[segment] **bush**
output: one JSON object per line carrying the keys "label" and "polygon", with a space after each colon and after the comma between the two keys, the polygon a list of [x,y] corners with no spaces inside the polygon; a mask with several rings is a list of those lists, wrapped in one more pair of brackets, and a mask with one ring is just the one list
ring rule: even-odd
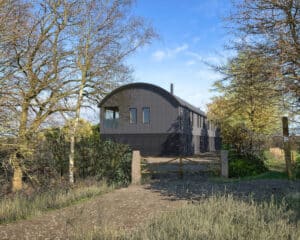
{"label": "bush", "polygon": [[229,177],[237,177],[254,176],[263,173],[267,171],[267,168],[264,163],[264,158],[256,155],[251,154],[247,154],[241,155],[242,154],[237,154],[231,151],[230,153],[229,151]]}
{"label": "bush", "polygon": [[[126,185],[130,183],[131,179],[131,152],[130,148],[126,145],[118,144],[111,141],[102,141],[98,140],[95,151],[91,151],[90,162],[86,169],[87,175],[90,176],[95,176],[99,179],[105,179],[109,184]],[[84,160],[80,162],[78,158],[78,167],[81,168],[80,164],[85,164]],[[85,168],[82,166],[81,171]]]}
{"label": "bush", "polygon": [[[127,185],[131,180],[131,151],[129,146],[109,141],[103,141],[100,139],[99,126],[90,126],[86,134],[81,133],[76,140],[75,145],[75,179],[84,179],[90,177],[95,177],[99,180],[105,180],[108,184],[119,185]],[[29,169],[27,175],[32,179],[36,179],[37,187],[42,187],[49,188],[53,181],[60,179],[68,179],[70,142],[69,143],[68,132],[63,128],[52,128],[43,130],[36,144],[36,148],[31,160],[27,162],[30,164],[27,169]]]}

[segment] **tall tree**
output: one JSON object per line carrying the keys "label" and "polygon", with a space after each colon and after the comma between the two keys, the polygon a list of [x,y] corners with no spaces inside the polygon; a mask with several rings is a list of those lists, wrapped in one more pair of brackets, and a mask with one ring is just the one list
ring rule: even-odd
{"label": "tall tree", "polygon": [[273,59],[277,61],[277,65],[280,66],[282,74],[281,83],[281,87],[291,105],[289,110],[295,111],[299,113],[300,109],[300,0],[243,0],[234,2],[235,8],[229,18],[233,28],[239,40],[235,45],[238,50],[251,48],[261,52]]}
{"label": "tall tree", "polygon": [[80,11],[76,18],[78,23],[73,30],[73,38],[76,43],[74,46],[74,58],[77,71],[78,81],[78,89],[76,97],[75,114],[70,139],[69,172],[69,177],[70,183],[74,183],[74,166],[75,144],[76,132],[80,115],[80,111],[86,101],[96,104],[108,90],[112,89],[120,83],[127,80],[130,76],[131,71],[124,61],[126,57],[132,53],[138,48],[150,42],[155,35],[153,29],[140,18],[131,16],[132,0],[121,1],[115,0],[108,1],[104,0],[81,0],[77,2]]}
{"label": "tall tree", "polygon": [[226,76],[221,80],[215,83],[216,90],[223,95],[216,98],[213,103],[209,105],[209,117],[220,123],[225,142],[233,143],[237,146],[242,143],[241,136],[237,139],[231,138],[235,127],[239,126],[244,128],[245,132],[244,136],[247,141],[249,151],[255,151],[257,148],[254,143],[257,137],[274,133],[278,130],[280,118],[279,114],[281,110],[281,97],[276,84],[279,77],[280,79],[280,73],[279,69],[272,59],[257,52],[251,51],[244,51],[239,53],[237,57],[235,57],[224,66],[217,69]]}
{"label": "tall tree", "polygon": [[[16,191],[22,188],[22,177],[25,172],[31,150],[30,145],[30,140],[32,136],[49,116],[60,111],[71,111],[63,105],[65,98],[75,93],[76,88],[72,84],[72,79],[70,79],[69,60],[71,52],[69,48],[69,44],[65,36],[66,29],[72,18],[72,4],[62,0],[52,1],[36,1],[29,4],[19,1],[20,6],[26,7],[27,11],[21,16],[25,19],[25,23],[22,27],[22,35],[6,42],[0,42],[1,55],[0,58],[1,69],[5,70],[1,76],[1,87],[10,86],[5,90],[8,101],[14,103],[9,107],[14,107],[13,111],[17,113],[16,126],[16,139],[15,150],[11,156],[10,161],[13,171],[12,189]],[[18,13],[22,14],[23,10]]]}
{"label": "tall tree", "polygon": [[93,0],[39,0],[35,1],[15,0],[0,2],[5,8],[0,10],[0,22],[4,19],[12,19],[8,26],[16,28],[10,35],[7,27],[0,26],[0,99],[0,103],[6,107],[0,117],[1,123],[8,122],[1,118],[9,113],[14,113],[13,125],[15,125],[14,132],[8,135],[14,134],[15,143],[9,161],[13,171],[12,189],[16,191],[22,188],[22,177],[26,171],[26,167],[30,167],[30,158],[34,136],[37,132],[50,117],[58,113],[74,113],[75,121],[71,137],[70,172],[70,181],[73,182],[74,145],[77,126],[81,108],[87,100],[95,102],[120,81],[128,78],[130,74],[129,68],[125,65],[125,58],[139,47],[149,42],[154,35],[153,30],[142,19],[135,17],[130,13],[132,1],[103,0],[99,1]]}

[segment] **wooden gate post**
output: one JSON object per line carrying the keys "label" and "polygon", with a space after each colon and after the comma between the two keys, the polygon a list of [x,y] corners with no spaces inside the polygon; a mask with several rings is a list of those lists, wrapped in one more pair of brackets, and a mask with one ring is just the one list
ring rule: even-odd
{"label": "wooden gate post", "polygon": [[289,138],[288,120],[288,118],[286,117],[282,117],[282,121],[283,135],[284,155],[285,155],[286,169],[289,180],[290,179],[292,178],[292,172],[291,155],[291,150]]}
{"label": "wooden gate post", "polygon": [[141,184],[141,158],[140,151],[136,150],[134,150],[132,154],[132,161],[131,168],[132,166],[131,173],[131,183],[137,185]]}
{"label": "wooden gate post", "polygon": [[182,179],[183,177],[183,165],[182,156],[180,156],[179,161],[179,178]]}
{"label": "wooden gate post", "polygon": [[221,176],[227,178],[228,178],[229,174],[228,167],[228,150],[221,150]]}

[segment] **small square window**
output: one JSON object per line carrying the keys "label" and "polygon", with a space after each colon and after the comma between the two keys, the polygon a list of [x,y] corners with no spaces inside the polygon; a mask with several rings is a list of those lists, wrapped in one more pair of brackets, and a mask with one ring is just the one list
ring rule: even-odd
{"label": "small square window", "polygon": [[130,124],[136,124],[137,122],[137,109],[135,108],[130,108],[129,111],[130,115],[129,113],[129,117],[130,119],[129,120]]}
{"label": "small square window", "polygon": [[148,107],[144,107],[143,110],[143,116],[142,120],[143,118],[143,123],[145,124],[149,124],[150,122],[150,108]]}

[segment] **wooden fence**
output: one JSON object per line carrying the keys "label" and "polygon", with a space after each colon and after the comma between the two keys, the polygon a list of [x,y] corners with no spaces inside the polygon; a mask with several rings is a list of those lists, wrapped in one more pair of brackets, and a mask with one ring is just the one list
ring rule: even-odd
{"label": "wooden fence", "polygon": [[170,158],[164,157],[142,157],[139,151],[133,151],[132,158],[132,184],[140,184],[141,180],[142,174],[148,174],[152,176],[158,176],[167,177],[170,175],[177,176],[182,179],[184,175],[193,174],[200,174],[211,173],[220,175],[224,177],[228,177],[228,151],[223,151],[219,154],[213,153],[208,153],[197,156],[191,157],[184,157],[182,156]]}

